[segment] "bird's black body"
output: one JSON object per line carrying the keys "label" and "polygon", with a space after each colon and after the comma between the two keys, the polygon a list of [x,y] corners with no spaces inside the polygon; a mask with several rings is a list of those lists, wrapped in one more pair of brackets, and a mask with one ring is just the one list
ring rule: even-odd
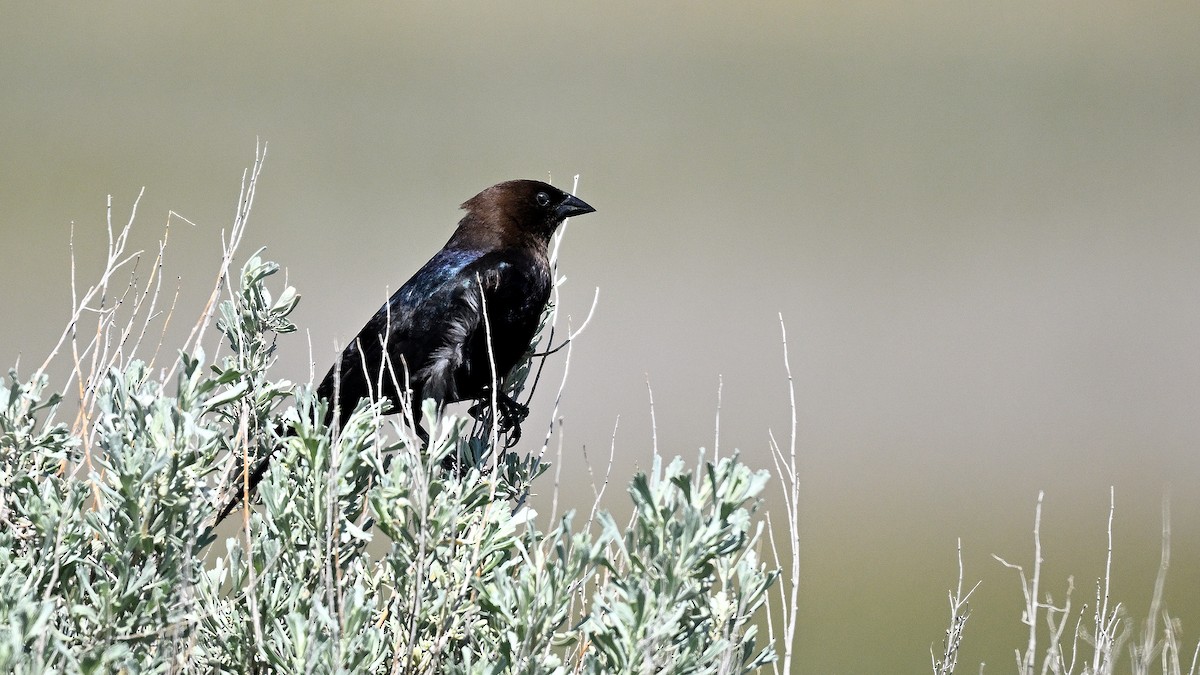
{"label": "bird's black body", "polygon": [[[439,404],[478,399],[494,392],[502,404],[495,423],[519,439],[520,406],[505,397],[498,387],[520,360],[533,339],[552,286],[547,247],[554,232],[567,217],[595,211],[584,202],[543,182],[517,179],[492,186],[461,205],[466,212],[447,244],[416,272],[364,326],[321,382],[316,393],[330,404],[325,423],[344,425],[362,398],[412,401],[415,421],[420,422],[421,402],[429,397]],[[261,481],[270,457],[262,458],[246,478],[250,491]],[[240,501],[243,489],[237,489],[213,523],[223,520]],[[242,468],[233,473],[241,484]]]}
{"label": "bird's black body", "polygon": [[461,205],[467,212],[446,245],[392,296],[360,331],[319,385],[317,394],[331,403],[328,420],[344,423],[360,399],[387,397],[395,403],[402,393],[396,385],[409,390],[419,420],[420,402],[429,397],[440,404],[482,398],[493,385],[493,371],[501,383],[527,350],[552,289],[547,247],[555,229],[568,217],[593,211],[586,203],[547,184],[529,179],[496,184]]}

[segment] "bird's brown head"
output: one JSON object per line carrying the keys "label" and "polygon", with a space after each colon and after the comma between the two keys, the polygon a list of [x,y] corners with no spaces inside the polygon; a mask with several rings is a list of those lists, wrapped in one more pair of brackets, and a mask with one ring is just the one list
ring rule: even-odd
{"label": "bird's brown head", "polygon": [[469,213],[463,222],[471,221],[489,224],[536,237],[540,241],[547,242],[557,227],[567,218],[596,211],[593,207],[574,196],[544,182],[533,180],[514,180],[501,183],[488,188],[461,205]]}

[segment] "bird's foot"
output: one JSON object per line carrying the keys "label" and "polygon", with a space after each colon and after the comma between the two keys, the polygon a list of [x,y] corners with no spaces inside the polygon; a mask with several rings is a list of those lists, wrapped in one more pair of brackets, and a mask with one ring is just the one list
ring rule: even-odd
{"label": "bird's foot", "polygon": [[[496,400],[496,423],[498,432],[506,435],[505,448],[511,448],[520,440],[521,436],[520,424],[528,417],[529,408],[506,395],[500,394]],[[479,419],[490,412],[490,401],[483,400],[477,403],[467,411],[474,418]]]}

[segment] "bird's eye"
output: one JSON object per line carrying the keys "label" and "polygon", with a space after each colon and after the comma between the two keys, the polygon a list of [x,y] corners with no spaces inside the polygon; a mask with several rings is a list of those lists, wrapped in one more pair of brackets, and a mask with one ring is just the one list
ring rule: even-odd
{"label": "bird's eye", "polygon": [[535,200],[538,205],[544,207],[548,205],[550,201],[549,195],[544,192],[540,192],[535,195]]}

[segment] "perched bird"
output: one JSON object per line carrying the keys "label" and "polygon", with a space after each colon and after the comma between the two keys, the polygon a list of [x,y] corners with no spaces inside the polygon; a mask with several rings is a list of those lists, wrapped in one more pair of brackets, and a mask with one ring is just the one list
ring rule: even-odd
{"label": "perched bird", "polygon": [[[553,286],[547,248],[553,234],[566,218],[596,210],[581,200],[539,180],[515,180],[494,185],[460,205],[466,212],[448,242],[388,300],[358,333],[320,383],[316,394],[330,403],[325,423],[344,426],[361,398],[400,400],[401,392],[411,401],[415,420],[420,425],[421,402],[429,397],[440,404],[496,397],[498,404],[495,425],[519,438],[519,425],[528,411],[504,395],[499,386],[529,348]],[[253,490],[263,477],[270,455],[259,461],[213,523],[220,523],[239,503],[244,489]],[[243,476],[240,466],[233,475]]]}
{"label": "perched bird", "polygon": [[552,288],[547,246],[555,230],[566,218],[595,211],[582,200],[538,180],[514,180],[492,186],[460,205],[466,212],[448,242],[367,322],[321,382],[316,393],[331,403],[326,422],[344,424],[362,398],[400,400],[396,385],[410,389],[414,416],[420,421],[420,402],[430,397],[440,404],[496,396],[501,405],[497,422],[504,428],[517,426],[526,411],[499,391],[499,386],[521,359],[534,336]]}

